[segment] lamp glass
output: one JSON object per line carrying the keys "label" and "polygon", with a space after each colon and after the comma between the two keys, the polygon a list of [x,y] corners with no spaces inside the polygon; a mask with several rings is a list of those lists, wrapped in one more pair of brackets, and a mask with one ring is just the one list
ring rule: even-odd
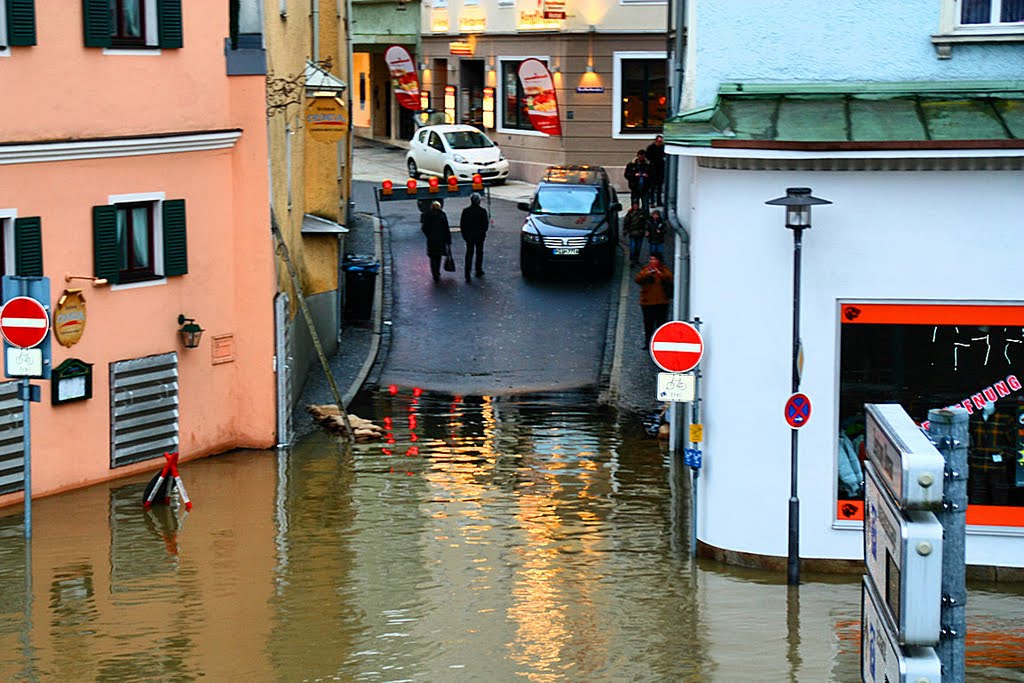
{"label": "lamp glass", "polygon": [[791,205],[786,207],[786,215],[787,227],[800,227],[805,228],[810,226],[810,206],[806,205]]}

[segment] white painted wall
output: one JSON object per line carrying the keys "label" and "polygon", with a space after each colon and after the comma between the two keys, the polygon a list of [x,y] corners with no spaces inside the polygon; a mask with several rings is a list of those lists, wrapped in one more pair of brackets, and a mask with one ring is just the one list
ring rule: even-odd
{"label": "white painted wall", "polygon": [[[860,528],[833,529],[835,513],[839,300],[877,300],[909,302],[1024,302],[1021,262],[1024,251],[1024,186],[1021,172],[833,172],[733,171],[696,168],[692,188],[685,173],[679,189],[682,204],[692,191],[690,222],[692,241],[691,315],[702,318],[706,352],[703,360],[704,470],[701,481],[698,538],[719,548],[776,556],[787,554],[787,510],[789,491],[790,430],[783,419],[783,406],[791,391],[793,235],[784,226],[784,209],[763,205],[766,200],[784,195],[787,187],[806,186],[835,205],[814,208],[812,229],[804,232],[801,329],[806,359],[801,390],[813,399],[813,417],[800,433],[801,557],[859,559],[862,543]],[[1024,534],[968,535],[968,563],[1024,567]],[[930,244],[946,244],[942,251],[929,251]]]}

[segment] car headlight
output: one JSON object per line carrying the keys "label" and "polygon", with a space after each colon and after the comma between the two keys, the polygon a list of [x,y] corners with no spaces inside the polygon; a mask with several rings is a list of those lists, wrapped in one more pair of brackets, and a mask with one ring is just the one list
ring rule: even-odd
{"label": "car headlight", "polygon": [[591,244],[600,244],[608,242],[610,237],[608,232],[605,231],[592,234],[591,239]]}
{"label": "car headlight", "polygon": [[527,243],[536,244],[541,244],[541,238],[539,234],[529,231],[525,227],[521,234],[522,240]]}
{"label": "car headlight", "polygon": [[457,153],[453,154],[452,158],[456,163],[467,164],[468,160],[462,155]]}
{"label": "car headlight", "polygon": [[506,157],[503,152],[499,152],[499,155],[498,160],[501,161],[505,161],[506,159]]}

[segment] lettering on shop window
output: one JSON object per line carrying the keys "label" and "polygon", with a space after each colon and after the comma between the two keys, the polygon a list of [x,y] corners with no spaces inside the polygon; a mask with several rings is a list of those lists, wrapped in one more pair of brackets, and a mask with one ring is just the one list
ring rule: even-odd
{"label": "lettering on shop window", "polygon": [[[969,396],[960,402],[946,407],[950,408],[964,408],[970,416],[976,410],[982,410],[987,403],[994,402],[999,399],[1021,390],[1022,384],[1015,375],[1008,375],[1005,380],[996,382],[980,391]],[[926,421],[920,424],[926,431],[930,423]]]}

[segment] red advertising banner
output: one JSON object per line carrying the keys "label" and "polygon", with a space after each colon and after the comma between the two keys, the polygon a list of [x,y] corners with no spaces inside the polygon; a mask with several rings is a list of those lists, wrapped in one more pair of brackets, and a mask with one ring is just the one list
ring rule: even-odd
{"label": "red advertising banner", "polygon": [[557,136],[561,136],[561,128],[556,95],[551,74],[543,62],[533,58],[523,60],[517,72],[525,95],[525,102],[530,122],[535,129],[546,134]]}
{"label": "red advertising banner", "polygon": [[416,66],[407,50],[400,46],[390,46],[384,55],[390,70],[393,88],[398,103],[404,108],[416,111],[420,109],[420,94]]}

